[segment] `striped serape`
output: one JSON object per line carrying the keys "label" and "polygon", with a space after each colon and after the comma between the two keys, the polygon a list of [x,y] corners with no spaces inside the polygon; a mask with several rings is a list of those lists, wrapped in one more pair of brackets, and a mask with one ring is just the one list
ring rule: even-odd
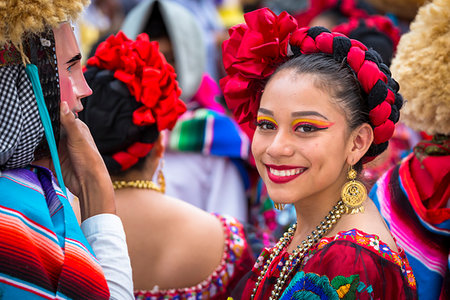
{"label": "striped serape", "polygon": [[417,145],[412,153],[396,166],[381,176],[371,191],[370,196],[374,201],[399,244],[405,251],[417,281],[419,299],[450,299],[450,260],[450,208],[449,204],[450,190],[450,161],[449,140],[447,138],[440,141],[422,142]]}
{"label": "striped serape", "polygon": [[61,190],[57,187],[49,170],[39,167],[25,169],[14,169],[0,172],[0,299],[109,299],[109,290],[102,270],[81,230],[71,207]]}

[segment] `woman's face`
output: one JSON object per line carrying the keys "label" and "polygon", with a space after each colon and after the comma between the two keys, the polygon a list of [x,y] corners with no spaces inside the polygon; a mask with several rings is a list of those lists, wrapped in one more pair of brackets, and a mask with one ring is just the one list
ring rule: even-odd
{"label": "woman's face", "polygon": [[61,101],[66,101],[71,109],[75,114],[83,109],[83,107],[80,100],[92,94],[92,91],[86,82],[82,71],[80,50],[70,23],[63,23],[57,28],[53,29],[55,40],[55,48],[56,52],[60,87]]}
{"label": "woman's face", "polygon": [[300,75],[291,70],[283,70],[275,75],[267,84],[261,99],[257,120],[257,127],[252,144],[252,150],[258,171],[267,187],[270,198],[279,203],[294,203],[302,199],[322,197],[331,197],[337,201],[339,197],[339,192],[346,179],[347,166],[346,161],[350,144],[350,133],[344,113],[331,98],[329,94],[320,89],[316,88],[311,75]]}

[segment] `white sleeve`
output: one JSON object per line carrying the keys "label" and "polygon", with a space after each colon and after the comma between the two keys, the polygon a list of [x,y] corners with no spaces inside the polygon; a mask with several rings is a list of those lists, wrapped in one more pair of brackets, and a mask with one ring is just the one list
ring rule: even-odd
{"label": "white sleeve", "polygon": [[89,218],[82,222],[81,227],[84,234],[92,248],[103,270],[110,292],[110,299],[119,300],[134,299],[133,288],[132,273],[130,261],[128,253],[125,234],[121,220],[117,215],[111,214],[100,214]]}

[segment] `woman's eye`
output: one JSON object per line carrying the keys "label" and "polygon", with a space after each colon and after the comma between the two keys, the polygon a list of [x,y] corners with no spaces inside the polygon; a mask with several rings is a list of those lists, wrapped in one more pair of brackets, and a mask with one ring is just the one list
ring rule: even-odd
{"label": "woman's eye", "polygon": [[301,125],[297,126],[295,130],[300,132],[305,133],[313,132],[318,130],[320,129],[312,125],[304,124],[305,125]]}
{"label": "woman's eye", "polygon": [[261,129],[266,130],[273,130],[277,128],[276,125],[271,122],[266,120],[262,120],[262,121],[257,122],[256,126]]}

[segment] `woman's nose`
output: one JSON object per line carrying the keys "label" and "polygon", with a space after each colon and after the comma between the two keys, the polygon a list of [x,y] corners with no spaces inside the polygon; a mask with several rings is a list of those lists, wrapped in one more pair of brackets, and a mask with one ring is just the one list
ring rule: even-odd
{"label": "woman's nose", "polygon": [[292,138],[288,132],[280,131],[278,131],[275,136],[268,148],[267,147],[267,152],[270,156],[274,157],[281,156],[292,156],[294,153],[294,143],[292,139]]}

